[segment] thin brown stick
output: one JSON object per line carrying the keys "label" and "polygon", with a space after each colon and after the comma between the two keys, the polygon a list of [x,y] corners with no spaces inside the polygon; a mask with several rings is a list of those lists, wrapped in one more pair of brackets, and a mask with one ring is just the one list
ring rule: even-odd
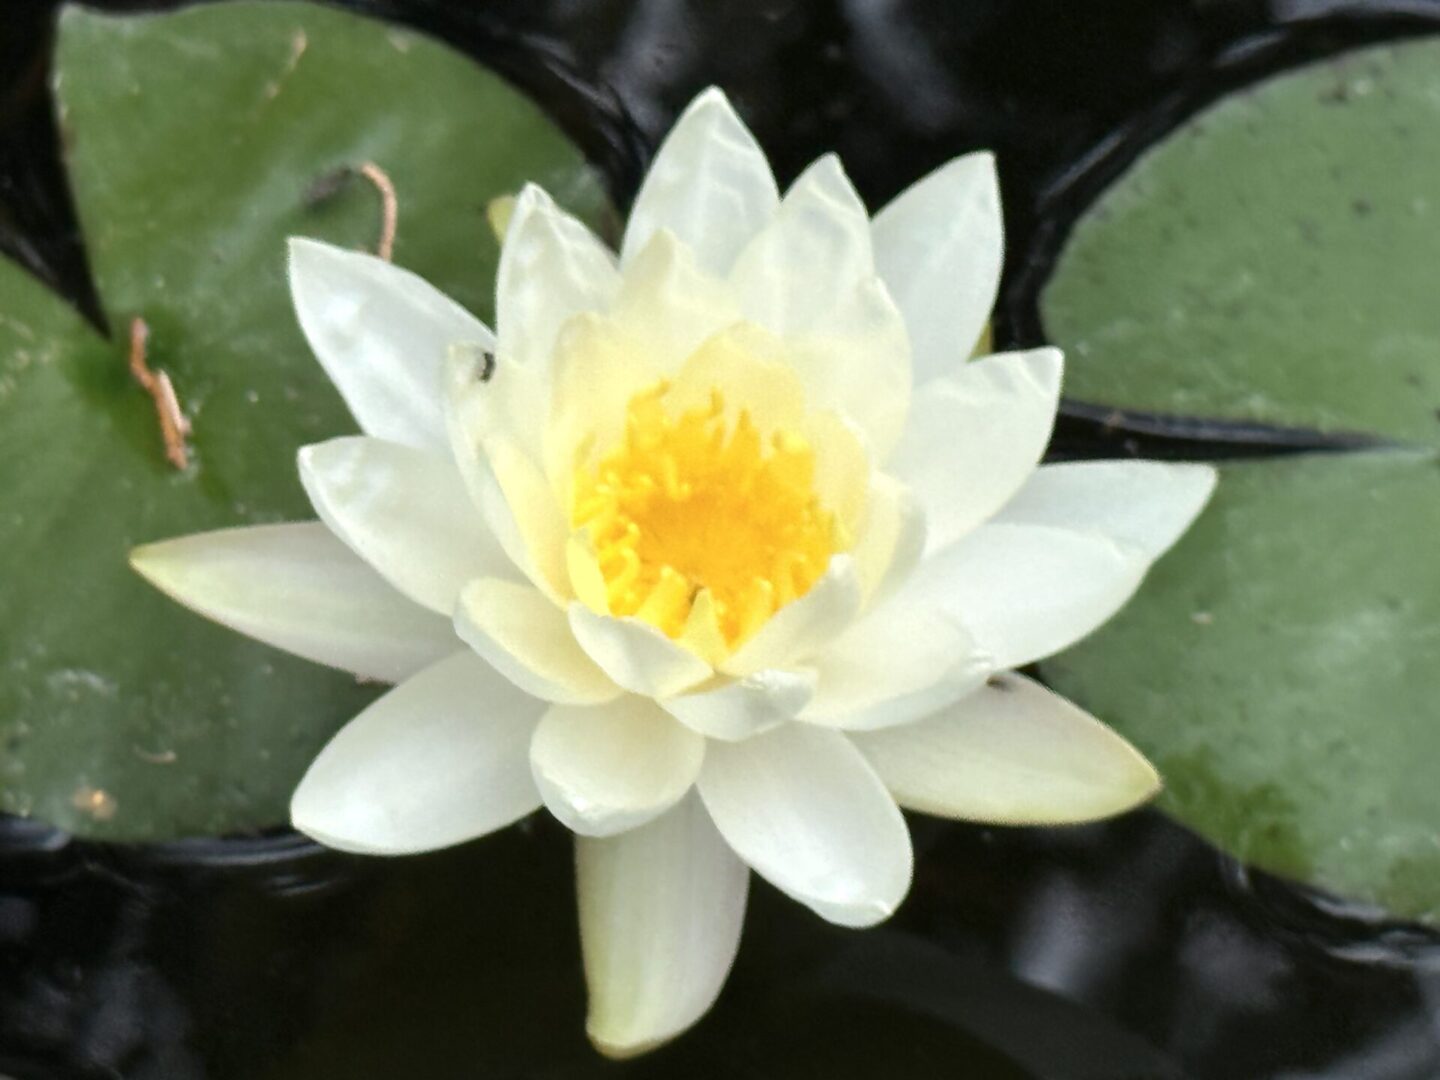
{"label": "thin brown stick", "polygon": [[172,383],[166,371],[152,371],[147,362],[148,326],[142,318],[134,317],[130,327],[129,370],[136,381],[151,397],[154,403],[167,458],[175,468],[183,470],[188,466],[188,451],[185,440],[192,428],[182,410]]}
{"label": "thin brown stick", "polygon": [[398,221],[398,201],[394,185],[386,172],[373,162],[365,162],[357,171],[375,187],[380,196],[382,210],[381,231],[376,253],[380,258],[391,262]]}

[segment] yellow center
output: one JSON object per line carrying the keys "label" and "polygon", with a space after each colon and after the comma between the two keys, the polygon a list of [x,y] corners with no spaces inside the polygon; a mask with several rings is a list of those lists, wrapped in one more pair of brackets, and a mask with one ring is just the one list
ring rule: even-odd
{"label": "yellow center", "polygon": [[627,405],[625,435],[593,468],[583,465],[575,471],[571,523],[588,531],[599,565],[612,615],[640,617],[674,638],[681,636],[698,602],[708,605],[726,645],[733,649],[756,631],[775,611],[809,591],[842,541],[835,516],[820,505],[814,489],[815,461],[811,444],[795,431],[779,430],[764,439],[745,409],[730,428],[721,391],[712,389],[709,405],[670,417],[663,404],[671,385],[663,380],[633,396]]}

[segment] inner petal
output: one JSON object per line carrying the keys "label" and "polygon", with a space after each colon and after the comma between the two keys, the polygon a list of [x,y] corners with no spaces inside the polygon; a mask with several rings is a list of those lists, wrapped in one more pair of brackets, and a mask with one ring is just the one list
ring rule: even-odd
{"label": "inner petal", "polygon": [[[775,408],[776,398],[754,398],[756,406],[729,407],[726,391],[739,390],[743,399],[753,387],[723,377],[734,365],[701,359],[703,348],[674,382],[663,378],[634,393],[626,406],[624,432],[613,447],[579,457],[571,486],[570,524],[584,532],[604,583],[606,608],[615,616],[634,616],[655,625],[672,638],[708,642],[705,652],[737,647],[786,604],[808,592],[835,554],[851,546],[850,528],[817,494],[816,448],[802,431],[803,408]],[[706,369],[720,379],[699,402],[694,391],[695,372]]]}

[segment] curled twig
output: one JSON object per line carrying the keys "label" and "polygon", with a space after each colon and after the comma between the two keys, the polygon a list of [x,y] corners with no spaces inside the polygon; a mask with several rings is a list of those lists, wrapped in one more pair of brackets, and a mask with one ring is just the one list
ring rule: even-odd
{"label": "curled twig", "polygon": [[150,395],[154,403],[167,458],[175,468],[183,470],[188,466],[188,451],[185,440],[192,429],[181,408],[173,384],[165,371],[153,371],[147,364],[148,326],[142,318],[134,317],[130,327],[129,369],[136,382]]}
{"label": "curled twig", "polygon": [[380,233],[376,247],[376,256],[391,262],[398,221],[398,199],[395,188],[388,174],[374,162],[366,162],[357,168],[349,165],[339,167],[320,176],[311,184],[305,194],[305,204],[313,207],[333,197],[354,176],[361,176],[375,188],[381,200],[381,214]]}

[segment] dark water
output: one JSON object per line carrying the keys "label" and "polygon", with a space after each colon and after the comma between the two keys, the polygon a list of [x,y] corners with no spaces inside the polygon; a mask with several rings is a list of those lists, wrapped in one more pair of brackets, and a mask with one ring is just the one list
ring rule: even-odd
{"label": "dark water", "polygon": [[[890,924],[861,934],[832,928],[757,882],[737,968],[714,1014],[678,1044],[625,1066],[602,1062],[585,1043],[569,844],[560,828],[542,819],[451,852],[395,861],[360,860],[320,850],[290,835],[127,849],[84,844],[24,822],[0,819],[0,1072],[14,1077],[311,1080],[389,1078],[884,1078],[977,1077],[1400,1080],[1440,1077],[1440,954],[1435,936],[1247,872],[1157,813],[1145,812],[1103,825],[1061,830],[992,830],[914,819],[918,864],[913,895]],[[348,5],[425,28],[502,70],[541,100],[604,168],[622,202],[633,192],[650,148],[696,89],[716,81],[731,91],[787,180],[818,152],[836,148],[873,206],[953,154],[985,145],[999,151],[1012,257],[996,328],[1000,344],[1041,341],[1034,296],[1073,214],[1150,139],[1223,91],[1285,67],[1372,40],[1440,30],[1440,2],[1342,3],[1325,0],[616,0],[369,0]],[[54,0],[0,0],[0,246],[94,312],[81,246],[66,199],[45,89]],[[1133,416],[1117,427],[1072,403],[1051,452],[1225,455],[1286,450],[1265,429],[1182,428]],[[110,9],[172,6],[118,1]]]}

